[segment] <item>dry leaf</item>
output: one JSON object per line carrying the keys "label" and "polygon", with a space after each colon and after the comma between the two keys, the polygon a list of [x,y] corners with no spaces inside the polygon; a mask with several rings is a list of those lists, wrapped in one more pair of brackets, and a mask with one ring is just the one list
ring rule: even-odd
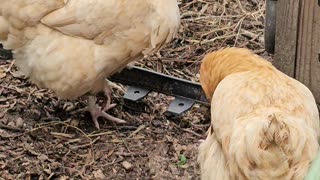
{"label": "dry leaf", "polygon": [[1,70],[0,71],[0,79],[4,78],[5,76],[6,78],[6,73]]}

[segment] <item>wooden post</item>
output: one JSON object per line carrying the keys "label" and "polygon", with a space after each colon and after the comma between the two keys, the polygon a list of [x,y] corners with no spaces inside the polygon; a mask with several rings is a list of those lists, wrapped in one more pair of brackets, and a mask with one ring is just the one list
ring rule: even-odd
{"label": "wooden post", "polygon": [[276,26],[275,49],[275,60],[273,63],[279,70],[292,77],[294,77],[295,71],[295,64],[296,50],[298,30],[299,5],[300,0],[277,0],[276,21]]}
{"label": "wooden post", "polygon": [[318,4],[317,0],[303,0],[301,4],[301,9],[299,21],[299,31],[297,45],[296,65],[296,69],[295,78],[310,88],[316,98],[318,103],[320,102],[320,63],[319,59],[320,51],[320,8]]}
{"label": "wooden post", "polygon": [[280,70],[290,76],[295,78],[307,86],[313,93],[318,103],[320,103],[320,29],[320,7],[318,4],[318,0],[278,0],[277,9],[276,35],[275,56],[274,65]]}

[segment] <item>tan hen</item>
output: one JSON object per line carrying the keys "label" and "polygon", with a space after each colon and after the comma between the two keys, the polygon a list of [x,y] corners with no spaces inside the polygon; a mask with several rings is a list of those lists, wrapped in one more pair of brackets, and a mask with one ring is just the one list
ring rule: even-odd
{"label": "tan hen", "polygon": [[91,113],[95,126],[99,128],[97,120],[99,116],[118,122],[125,122],[103,112],[115,106],[109,102],[111,92],[105,81],[105,78],[125,68],[127,64],[157,51],[165,44],[171,41],[177,32],[180,21],[179,10],[176,0],[58,0],[7,0],[0,0],[0,40],[6,49],[13,49],[16,62],[21,71],[40,87],[53,90],[57,96],[66,99],[74,99],[89,92],[94,93],[104,90],[107,97],[107,105],[102,109],[95,105],[95,99],[90,97],[88,109]]}
{"label": "tan hen", "polygon": [[319,116],[314,97],[306,86],[276,69],[271,63],[245,49],[237,48],[227,48],[208,54],[203,60],[200,71],[200,81],[208,99],[212,99],[211,104],[211,125],[206,140],[200,145],[199,154],[199,159],[201,170],[201,179],[206,180],[230,179],[235,180],[249,179],[262,180],[287,180],[291,179],[302,180],[306,174],[311,162],[316,156],[319,146],[317,139],[319,135]]}

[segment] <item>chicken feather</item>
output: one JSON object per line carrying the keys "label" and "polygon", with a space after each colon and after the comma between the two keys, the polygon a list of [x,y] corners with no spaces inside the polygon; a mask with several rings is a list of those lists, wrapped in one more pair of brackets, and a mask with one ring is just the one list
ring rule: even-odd
{"label": "chicken feather", "polygon": [[246,49],[238,48],[226,48],[207,55],[203,60],[200,70],[200,81],[206,95],[211,101],[211,125],[206,139],[200,146],[198,159],[200,163],[202,179],[231,179],[235,180],[248,179],[303,179],[307,172],[311,162],[316,156],[319,148],[318,139],[320,131],[318,110],[313,96],[309,89],[301,83],[279,71],[269,62]]}
{"label": "chicken feather", "polygon": [[10,0],[0,0],[0,42],[8,49],[13,49],[16,64],[26,76],[39,87],[53,90],[57,96],[66,99],[74,99],[89,92],[94,93],[101,91],[106,87],[105,78],[125,68],[127,64],[157,51],[165,44],[171,41],[177,32],[180,22],[179,9],[176,0],[104,0],[15,0],[15,4]]}

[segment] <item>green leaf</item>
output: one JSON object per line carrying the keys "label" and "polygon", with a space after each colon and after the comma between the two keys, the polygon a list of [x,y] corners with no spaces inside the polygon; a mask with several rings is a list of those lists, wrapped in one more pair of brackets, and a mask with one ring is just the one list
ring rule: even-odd
{"label": "green leaf", "polygon": [[180,155],[179,158],[179,162],[177,164],[178,166],[182,166],[186,164],[187,162],[187,157],[186,159],[185,155]]}

